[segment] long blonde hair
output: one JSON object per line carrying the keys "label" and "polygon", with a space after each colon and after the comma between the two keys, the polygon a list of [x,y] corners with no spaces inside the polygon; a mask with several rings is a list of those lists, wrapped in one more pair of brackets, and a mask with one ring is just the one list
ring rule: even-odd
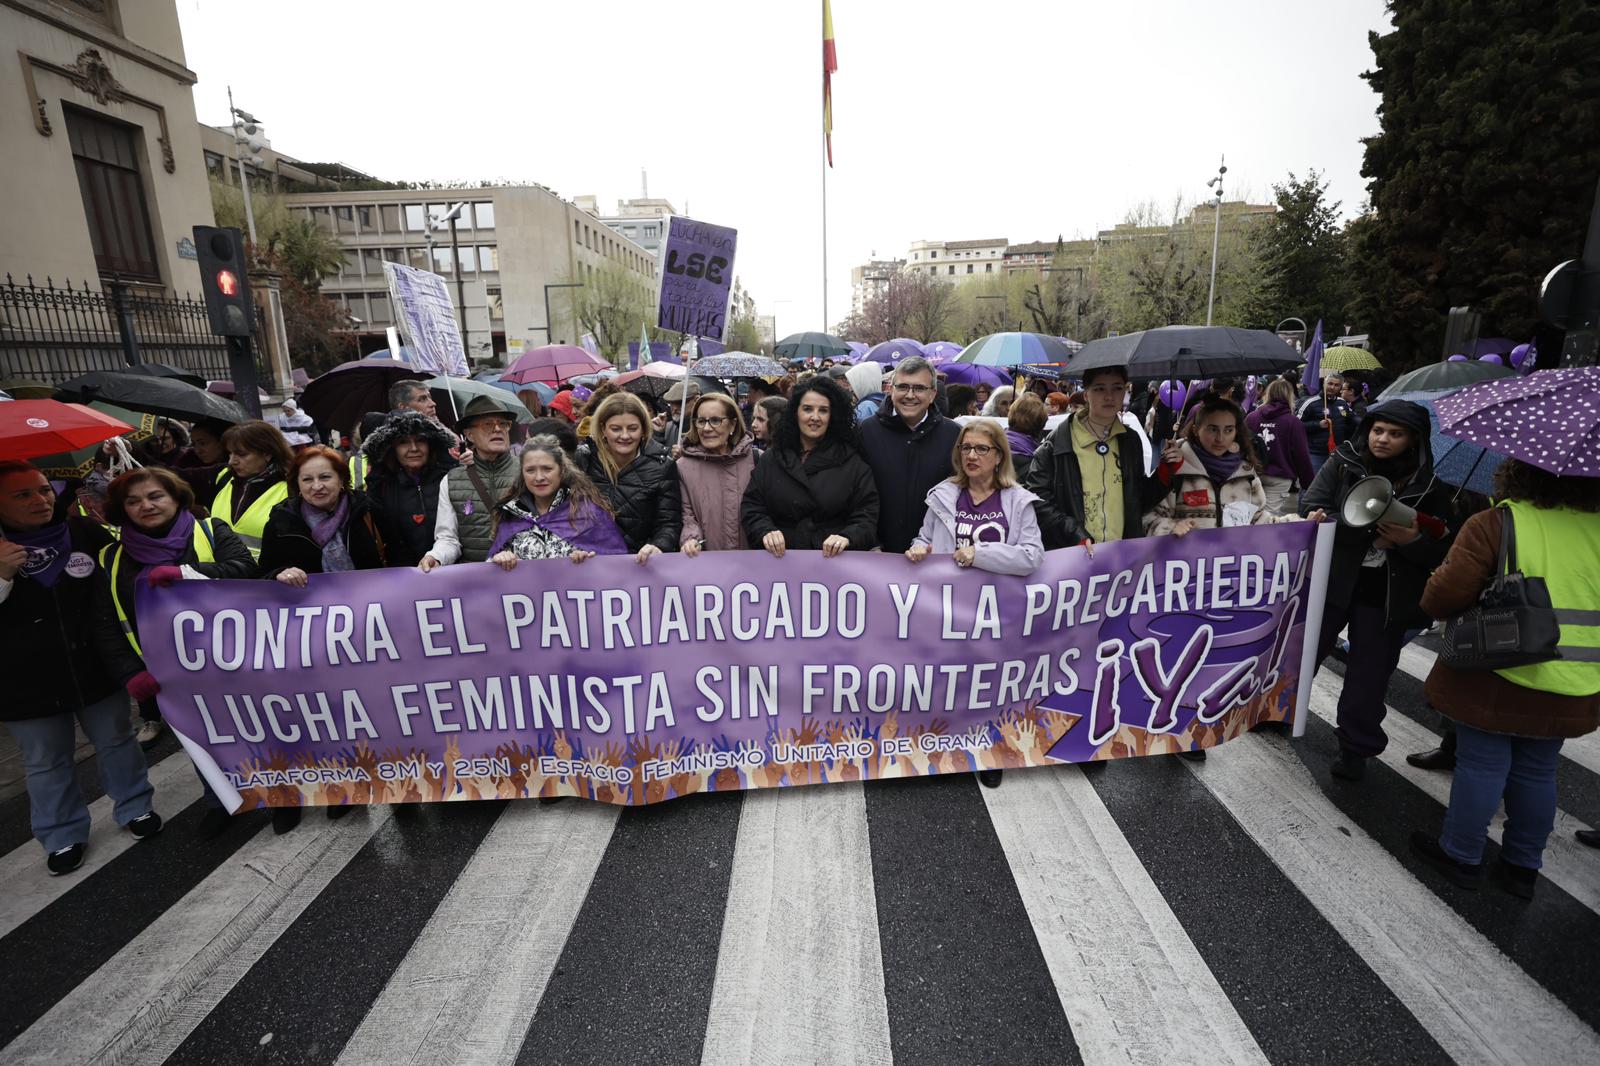
{"label": "long blonde hair", "polygon": [[608,479],[616,484],[621,468],[606,441],[603,429],[608,421],[622,415],[632,415],[638,419],[642,431],[638,453],[642,454],[651,432],[652,422],[648,408],[639,397],[629,392],[620,391],[605,397],[593,412],[590,439]]}
{"label": "long blonde hair", "polygon": [[958,437],[956,444],[952,452],[952,464],[954,471],[951,480],[963,489],[970,488],[969,480],[961,460],[960,448],[968,435],[975,433],[986,437],[988,443],[999,451],[1001,460],[995,474],[996,489],[1011,487],[1017,484],[1009,443],[1004,430],[998,422],[987,419],[977,419],[965,425]]}

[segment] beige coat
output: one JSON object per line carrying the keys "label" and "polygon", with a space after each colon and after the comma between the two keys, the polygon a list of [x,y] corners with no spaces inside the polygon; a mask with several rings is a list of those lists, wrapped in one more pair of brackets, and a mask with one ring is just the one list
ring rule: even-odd
{"label": "beige coat", "polygon": [[[1242,462],[1232,477],[1219,487],[1214,484],[1188,441],[1183,441],[1183,463],[1170,477],[1170,489],[1143,519],[1145,533],[1152,536],[1170,534],[1178,523],[1185,520],[1193,521],[1195,528],[1209,529],[1221,527],[1223,511],[1230,503],[1243,502],[1254,505],[1257,509],[1249,524],[1267,524],[1276,521],[1299,520],[1293,517],[1279,518],[1265,508],[1266,498],[1259,476],[1247,460]],[[1170,468],[1158,468],[1158,478],[1167,475]]]}

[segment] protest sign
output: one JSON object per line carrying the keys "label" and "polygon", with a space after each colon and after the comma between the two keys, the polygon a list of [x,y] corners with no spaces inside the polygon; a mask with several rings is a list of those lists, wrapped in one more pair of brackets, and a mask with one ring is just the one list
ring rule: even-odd
{"label": "protest sign", "polygon": [[413,363],[418,369],[464,377],[468,375],[468,367],[455,310],[442,276],[395,263],[384,262],[384,269],[400,332],[411,350]]}
{"label": "protest sign", "polygon": [[187,581],[151,592],[140,624],[148,667],[161,682],[161,711],[225,803],[249,807],[571,795],[635,805],[700,791],[771,787],[1089,761],[1208,747],[1240,735],[1257,722],[1303,716],[1333,526],[1297,523],[1194,533],[1049,552],[1036,574],[1016,578],[957,568],[947,556],[912,564],[900,556],[849,552],[830,560],[810,552],[658,556],[641,569],[631,556],[522,563],[508,573],[489,563],[314,576],[304,591],[268,581]]}
{"label": "protest sign", "polygon": [[658,304],[658,327],[678,333],[719,341],[723,339],[731,293],[737,234],[735,229],[711,225],[681,216],[670,218],[663,254]]}

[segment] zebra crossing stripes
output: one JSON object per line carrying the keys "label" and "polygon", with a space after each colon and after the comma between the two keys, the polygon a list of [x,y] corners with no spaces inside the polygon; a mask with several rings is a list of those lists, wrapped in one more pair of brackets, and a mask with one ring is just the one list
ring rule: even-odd
{"label": "zebra crossing stripes", "polygon": [[[1267,1059],[1088,780],[1075,766],[1052,774],[1008,774],[1000,788],[982,792],[1083,1060],[1090,1064],[1266,1064]],[[1149,1025],[1151,1017],[1184,1017],[1186,1025]]]}
{"label": "zebra crossing stripes", "polygon": [[[1598,855],[1553,839],[1545,882],[1533,904],[1450,888],[1405,852],[1405,833],[1438,825],[1450,777],[1405,768],[1402,754],[1434,743],[1416,679],[1401,675],[1390,690],[1392,749],[1360,786],[1330,781],[1332,675],[1319,679],[1305,739],[1250,736],[1213,750],[1205,765],[1164,758],[1129,760],[1089,775],[1074,767],[1008,773],[997,791],[962,776],[698,797],[633,811],[587,804],[468,803],[428,808],[406,823],[375,807],[332,824],[313,809],[294,833],[274,837],[259,814],[208,846],[191,840],[200,806],[185,808],[160,839],[113,854],[86,876],[38,881],[55,893],[0,938],[0,965],[21,978],[0,985],[0,1062],[258,1062],[975,1061],[1125,1062],[1490,1061],[1588,1062],[1600,1057]],[[1564,820],[1596,825],[1600,782],[1577,761],[1562,765]],[[174,789],[195,778],[181,754],[153,767]],[[28,854],[0,857],[19,885]]]}
{"label": "zebra crossing stripes", "polygon": [[1422,884],[1395,858],[1329,801],[1300,760],[1279,740],[1255,737],[1214,749],[1207,764],[1192,771],[1229,809],[1247,832],[1354,948],[1456,1062],[1566,1062],[1574,1049],[1600,1047],[1600,1036]]}
{"label": "zebra crossing stripes", "polygon": [[[0,857],[0,938],[66,893],[80,880],[105,866],[139,841],[115,823],[112,799],[103,795],[88,805],[91,824],[87,855],[75,878],[50,878],[46,873],[44,852],[32,838]],[[202,795],[199,779],[186,758],[165,758],[150,769],[149,780],[155,790],[154,809],[167,820],[194,802]]]}
{"label": "zebra crossing stripes", "polygon": [[279,836],[260,829],[237,854],[141,932],[3,1052],[8,1061],[54,1066],[64,1062],[162,1063],[180,1044],[387,819],[388,808],[373,808],[366,817],[337,823],[311,822],[300,832]]}
{"label": "zebra crossing stripes", "polygon": [[859,782],[798,790],[792,797],[777,791],[753,792],[743,800],[712,997],[701,1060],[704,1064],[791,1061],[874,1064],[892,1062],[865,799]]}
{"label": "zebra crossing stripes", "polygon": [[595,804],[564,803],[553,806],[524,803],[509,806],[478,848],[338,1057],[340,1064],[508,1062],[515,1056],[613,833],[619,808]]}

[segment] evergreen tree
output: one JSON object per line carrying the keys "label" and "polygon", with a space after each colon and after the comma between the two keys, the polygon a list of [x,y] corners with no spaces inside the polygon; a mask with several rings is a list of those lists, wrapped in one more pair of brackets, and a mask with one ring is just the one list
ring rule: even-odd
{"label": "evergreen tree", "polygon": [[1273,186],[1278,210],[1254,236],[1258,244],[1260,284],[1247,292],[1247,298],[1234,315],[1252,327],[1272,329],[1278,321],[1291,316],[1303,319],[1309,326],[1322,319],[1333,337],[1340,330],[1348,300],[1346,240],[1338,221],[1339,202],[1326,201],[1327,184],[1315,169],[1302,179],[1291,171],[1286,181]]}
{"label": "evergreen tree", "polygon": [[1590,0],[1551,0],[1534,6],[1514,0],[1389,0],[1395,30],[1369,36],[1377,64],[1363,75],[1380,95],[1380,134],[1367,140],[1364,167],[1373,212],[1352,226],[1352,277],[1358,289],[1354,322],[1372,333],[1374,349],[1391,369],[1437,361],[1448,308],[1465,304],[1484,313],[1484,333],[1526,338],[1536,326],[1538,282],[1556,263],[1580,252],[1600,161],[1600,8]]}

